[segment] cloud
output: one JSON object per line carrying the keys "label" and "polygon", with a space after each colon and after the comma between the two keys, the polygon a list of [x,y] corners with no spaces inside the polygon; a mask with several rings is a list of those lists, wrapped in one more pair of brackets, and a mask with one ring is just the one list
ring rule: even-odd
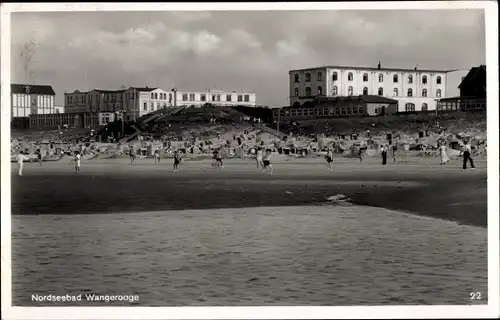
{"label": "cloud", "polygon": [[476,10],[414,10],[410,11],[382,10],[364,11],[273,11],[201,12],[72,12],[46,13],[16,13],[12,15],[12,81],[21,82],[27,81],[21,58],[22,45],[35,38],[40,43],[29,64],[37,82],[53,84],[61,102],[64,90],[98,87],[117,88],[122,84],[172,87],[174,83],[181,90],[201,90],[215,86],[229,90],[256,90],[258,102],[281,105],[288,94],[288,70],[328,64],[372,66],[381,61],[386,66],[411,68],[417,63],[423,68],[438,68],[442,69],[467,68],[485,62],[484,12]]}

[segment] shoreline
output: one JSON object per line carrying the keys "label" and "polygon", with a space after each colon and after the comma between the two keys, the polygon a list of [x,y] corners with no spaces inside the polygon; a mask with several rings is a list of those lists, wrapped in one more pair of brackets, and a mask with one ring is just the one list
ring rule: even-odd
{"label": "shoreline", "polygon": [[[344,165],[339,161],[335,162],[333,172],[328,172],[320,160],[309,165],[299,165],[290,161],[277,164],[275,176],[261,176],[252,161],[227,161],[227,167],[220,172],[214,172],[208,161],[185,164],[178,173],[171,173],[170,163],[158,165],[141,163],[135,166],[120,164],[82,164],[82,172],[79,176],[72,173],[72,166],[53,164],[40,167],[36,164],[25,166],[25,177],[12,176],[12,215],[63,214],[90,214],[139,212],[167,210],[295,206],[305,206],[327,204],[329,197],[341,194],[347,196],[354,205],[377,207],[483,227],[487,227],[487,187],[485,181],[487,175],[485,165],[478,163],[478,170],[463,172],[455,166],[429,166],[424,163],[409,165],[394,164],[386,166],[365,163],[360,164],[348,159]],[[13,174],[17,167],[12,166]]]}

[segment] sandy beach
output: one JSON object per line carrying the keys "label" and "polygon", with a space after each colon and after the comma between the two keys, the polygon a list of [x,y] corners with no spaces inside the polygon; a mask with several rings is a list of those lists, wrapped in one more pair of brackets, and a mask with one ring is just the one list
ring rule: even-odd
{"label": "sandy beach", "polygon": [[130,166],[128,159],[99,159],[83,161],[81,175],[75,175],[70,159],[44,163],[41,167],[37,164],[26,164],[22,178],[15,175],[17,164],[12,164],[12,215],[50,214],[83,214],[195,209],[237,208],[267,206],[293,206],[314,205],[327,202],[330,197],[341,194],[347,197],[355,204],[396,210],[483,227],[487,227],[487,206],[486,161],[476,160],[478,169],[462,172],[460,160],[454,160],[444,166],[438,165],[438,158],[406,158],[406,163],[390,163],[386,166],[381,166],[378,159],[370,158],[361,163],[356,159],[339,158],[334,161],[333,172],[328,172],[322,158],[285,160],[281,159],[274,160],[275,172],[274,176],[260,175],[254,161],[237,159],[225,160],[225,167],[218,173],[211,166],[211,160],[197,161],[184,161],[177,173],[172,172],[172,160],[163,158],[161,164],[155,166],[153,159],[138,160],[136,165]]}

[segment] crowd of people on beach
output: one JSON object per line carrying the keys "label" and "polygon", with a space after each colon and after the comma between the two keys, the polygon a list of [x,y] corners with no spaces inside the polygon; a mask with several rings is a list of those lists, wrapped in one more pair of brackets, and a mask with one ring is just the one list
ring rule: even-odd
{"label": "crowd of people on beach", "polygon": [[[261,175],[267,172],[271,176],[274,172],[274,168],[271,162],[272,150],[261,147],[255,147],[255,155],[257,168],[261,168]],[[469,164],[471,169],[475,169],[475,165],[472,156],[471,140],[464,140],[459,156],[462,156],[462,169],[467,170]],[[392,150],[392,159],[395,164],[398,150],[395,144],[390,149],[388,144],[382,144],[380,148],[381,164],[385,166],[388,158],[389,150]],[[213,150],[213,159],[212,166],[218,171],[224,168],[222,146]],[[443,142],[438,142],[438,150],[440,158],[440,165],[446,165],[450,160],[448,153],[446,144]],[[78,175],[81,171],[82,152],[78,150],[73,152],[73,159],[70,161],[75,162],[74,173]],[[24,151],[19,151],[17,158],[19,176],[23,176],[24,161],[31,161]],[[330,147],[326,149],[325,158],[328,172],[333,170],[334,154],[333,148]],[[175,150],[173,153],[173,172],[179,172],[179,167],[182,161],[181,151]],[[130,165],[135,165],[137,156],[133,146],[131,146],[128,152],[130,159]],[[155,165],[160,164],[161,158],[159,150],[156,150],[153,155]],[[358,159],[363,163],[365,148],[359,148]],[[42,166],[42,156],[40,150],[37,150],[36,155],[39,165]]]}

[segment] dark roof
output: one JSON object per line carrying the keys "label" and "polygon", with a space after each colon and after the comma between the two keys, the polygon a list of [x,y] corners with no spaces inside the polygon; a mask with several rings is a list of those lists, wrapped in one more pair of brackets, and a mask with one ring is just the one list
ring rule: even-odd
{"label": "dark roof", "polygon": [[140,87],[131,87],[131,89],[136,89],[134,90],[148,92],[158,89],[156,88]]}
{"label": "dark roof", "polygon": [[335,68],[336,69],[351,69],[356,70],[358,69],[376,71],[408,71],[429,72],[429,73],[436,72],[449,72],[453,70],[440,70],[422,69],[418,69],[416,70],[412,68],[408,69],[409,68],[389,68],[381,67],[381,69],[378,69],[378,67],[371,67],[349,66],[336,66],[329,65],[325,66],[307,68],[290,70],[289,73],[300,71],[305,71],[323,69],[329,68],[331,69]]}
{"label": "dark roof", "polygon": [[19,84],[11,84],[11,93],[23,94],[27,94],[27,87],[29,91],[29,94],[52,95],[56,95],[55,91],[53,90],[52,86],[48,85],[41,85]]}
{"label": "dark roof", "polygon": [[467,96],[458,96],[456,97],[451,97],[439,99],[438,102],[456,101],[467,100],[481,100],[481,98],[478,99],[477,97]]}
{"label": "dark roof", "polygon": [[122,93],[128,90],[125,89],[115,90],[107,90],[97,89],[92,90],[95,91],[102,93]]}
{"label": "dark roof", "polygon": [[366,103],[390,103],[388,104],[398,103],[398,101],[397,100],[384,97],[375,95],[362,95],[358,97]]}
{"label": "dark roof", "polygon": [[486,72],[486,66],[484,65],[480,65],[479,67],[475,67],[471,68],[467,75],[465,77],[462,81],[458,87],[459,88],[460,88],[465,84],[472,80],[478,73],[478,72],[480,69],[484,69]]}

